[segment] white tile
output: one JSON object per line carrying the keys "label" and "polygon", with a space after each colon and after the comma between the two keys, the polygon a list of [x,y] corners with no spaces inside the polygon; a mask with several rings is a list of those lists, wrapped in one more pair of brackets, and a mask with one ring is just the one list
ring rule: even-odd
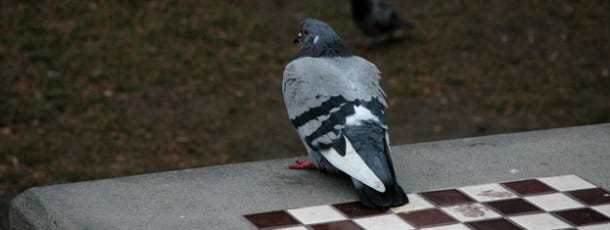
{"label": "white tile", "polygon": [[571,227],[570,225],[547,213],[538,214],[521,216],[510,217],[508,218],[518,224],[527,229],[544,230],[548,230],[566,228]]}
{"label": "white tile", "polygon": [[573,175],[566,175],[562,176],[549,177],[541,178],[537,179],[553,188],[560,191],[569,191],[582,189],[595,188],[596,186],[588,182],[577,176]]}
{"label": "white tile", "polygon": [[471,229],[462,224],[453,224],[451,225],[447,225],[435,227],[425,228],[420,229],[422,230],[469,230]]}
{"label": "white tile", "polygon": [[604,215],[608,217],[610,217],[610,204],[606,204],[608,205],[602,205],[591,207],[595,210]]}
{"label": "white tile", "polygon": [[406,229],[404,230],[414,229],[413,227],[394,214],[385,215],[369,217],[354,219],[353,221],[362,227],[367,230],[376,230],[397,229]]}
{"label": "white tile", "polygon": [[580,230],[606,230],[610,229],[610,223],[604,223],[606,224],[601,224],[585,226],[577,228]]}
{"label": "white tile", "polygon": [[462,222],[478,220],[483,220],[491,218],[500,217],[500,215],[486,207],[480,204],[476,203],[470,204],[465,204],[448,207],[442,208],[444,211],[453,217]]}
{"label": "white tile", "polygon": [[287,210],[291,215],[300,221],[304,224],[312,224],[325,222],[332,221],[345,220],[343,219],[347,219],[337,211],[327,205],[320,206],[316,206]]}
{"label": "white tile", "polygon": [[554,211],[566,209],[570,209],[577,208],[585,206],[562,193],[556,193],[552,194],[542,195],[535,196],[525,197],[526,200],[542,209],[546,211]]}
{"label": "white tile", "polygon": [[309,230],[306,227],[302,226],[296,226],[296,227],[280,228],[276,230]]}
{"label": "white tile", "polygon": [[508,199],[517,197],[516,195],[498,184],[490,184],[471,186],[459,188],[460,190],[479,202],[483,202]]}
{"label": "white tile", "polygon": [[434,205],[433,205],[418,195],[416,194],[407,194],[408,200],[409,198],[409,203],[405,205],[397,207],[391,209],[391,211],[395,213],[404,212],[410,212],[434,207]]}

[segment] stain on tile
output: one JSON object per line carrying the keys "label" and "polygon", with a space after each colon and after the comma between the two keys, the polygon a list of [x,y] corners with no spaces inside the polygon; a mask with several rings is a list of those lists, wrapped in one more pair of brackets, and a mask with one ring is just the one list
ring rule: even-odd
{"label": "stain on tile", "polygon": [[454,206],[448,207],[444,207],[441,209],[450,215],[455,218],[459,221],[466,222],[471,221],[488,219],[493,218],[500,217],[499,214],[491,210],[487,207],[481,204],[477,203],[470,203],[466,204],[462,204]]}
{"label": "stain on tile", "polygon": [[473,198],[479,202],[483,202],[495,200],[501,200],[513,198],[517,196],[508,190],[504,187],[498,184],[494,183],[493,184],[489,184],[470,186],[459,188],[460,191]]}
{"label": "stain on tile", "polygon": [[458,205],[455,209],[456,211],[460,213],[464,216],[467,217],[477,217],[484,216],[485,212],[489,210],[488,208],[473,204],[464,204],[462,205]]}

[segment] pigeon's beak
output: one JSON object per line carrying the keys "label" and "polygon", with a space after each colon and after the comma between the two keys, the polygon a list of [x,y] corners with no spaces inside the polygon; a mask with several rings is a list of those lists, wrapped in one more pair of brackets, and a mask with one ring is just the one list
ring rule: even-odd
{"label": "pigeon's beak", "polygon": [[299,42],[299,41],[302,36],[302,32],[298,32],[296,35],[296,36],[293,41],[293,44],[295,44]]}

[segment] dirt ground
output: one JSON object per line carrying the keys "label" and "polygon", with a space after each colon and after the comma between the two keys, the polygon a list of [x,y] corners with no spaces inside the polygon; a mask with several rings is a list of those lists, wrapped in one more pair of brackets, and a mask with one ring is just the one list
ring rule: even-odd
{"label": "dirt ground", "polygon": [[291,60],[297,49],[291,42],[301,20],[307,17],[321,18],[332,25],[353,53],[374,62],[382,72],[382,82],[391,107],[387,113],[393,145],[483,135],[608,122],[610,115],[610,1],[462,1],[430,0],[406,1],[386,1],[417,27],[397,41],[364,49],[360,47],[364,39],[351,20],[348,1],[236,1],[64,1],[50,0],[29,2],[8,0],[0,3],[0,154],[0,228],[7,226],[6,213],[10,199],[29,187],[212,165],[303,155],[304,151],[294,129],[288,121],[281,94],[281,79],[284,66]]}

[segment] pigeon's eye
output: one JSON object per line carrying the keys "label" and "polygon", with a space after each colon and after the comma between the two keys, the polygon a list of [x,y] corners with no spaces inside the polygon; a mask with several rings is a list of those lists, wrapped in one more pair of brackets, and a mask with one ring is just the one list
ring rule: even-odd
{"label": "pigeon's eye", "polygon": [[309,33],[309,32],[306,28],[303,32],[304,35],[308,35]]}

